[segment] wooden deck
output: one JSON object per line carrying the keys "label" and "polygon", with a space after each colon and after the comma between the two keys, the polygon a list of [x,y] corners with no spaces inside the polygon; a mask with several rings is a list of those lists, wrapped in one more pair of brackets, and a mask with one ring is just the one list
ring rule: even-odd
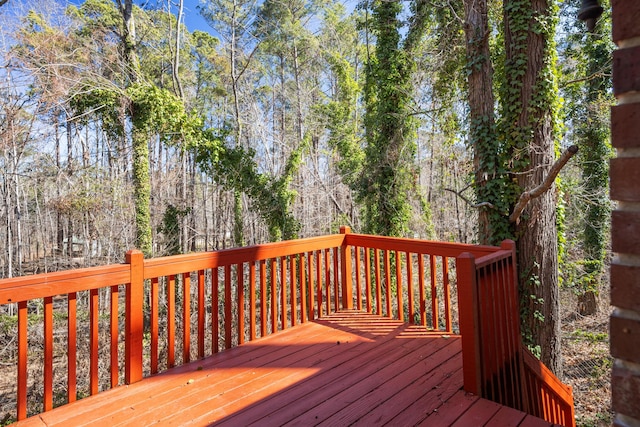
{"label": "wooden deck", "polygon": [[424,328],[373,315],[354,312],[337,314],[297,326],[148,378],[129,386],[121,386],[21,421],[17,426],[142,425],[226,425],[230,426],[331,425],[339,426],[354,425],[505,426],[550,426],[545,421],[461,391],[463,381],[460,337],[427,332]]}

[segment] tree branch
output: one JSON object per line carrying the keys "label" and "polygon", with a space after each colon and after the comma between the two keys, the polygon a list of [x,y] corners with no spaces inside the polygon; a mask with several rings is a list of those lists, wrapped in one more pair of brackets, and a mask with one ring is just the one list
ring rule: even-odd
{"label": "tree branch", "polygon": [[466,186],[465,188],[460,191],[457,191],[453,189],[448,188],[444,188],[445,191],[447,191],[451,192],[455,194],[459,197],[465,202],[473,208],[480,208],[482,207],[495,208],[495,207],[492,203],[488,202],[482,202],[475,204],[472,202],[466,197],[461,194],[461,192],[468,188],[470,186]]}
{"label": "tree branch", "polygon": [[548,174],[540,185],[529,191],[526,191],[522,193],[513,211],[509,217],[509,221],[512,223],[517,223],[523,211],[529,202],[529,201],[538,197],[551,188],[554,181],[560,171],[569,160],[574,155],[578,152],[578,148],[576,145],[572,145],[565,151],[561,155],[553,164]]}

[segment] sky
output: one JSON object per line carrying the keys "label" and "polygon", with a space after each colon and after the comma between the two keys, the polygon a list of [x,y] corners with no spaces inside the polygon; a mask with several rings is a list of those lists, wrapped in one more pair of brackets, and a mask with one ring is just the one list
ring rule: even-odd
{"label": "sky", "polygon": [[[202,17],[198,13],[197,7],[202,0],[184,0],[184,21],[189,31],[200,30],[205,32],[212,33],[212,29]],[[166,0],[134,0],[134,3],[140,6],[145,5],[152,8],[157,4],[166,4]],[[68,3],[77,5],[82,4],[85,0],[66,0]],[[172,12],[177,14],[177,6],[172,8]],[[16,1],[21,1],[19,0],[9,0],[9,2]],[[178,3],[174,0],[173,3]]]}
{"label": "sky", "polygon": [[205,20],[199,15],[197,8],[201,0],[184,0],[184,21],[186,26],[191,33],[195,30],[200,30],[206,32],[211,32],[212,30]]}

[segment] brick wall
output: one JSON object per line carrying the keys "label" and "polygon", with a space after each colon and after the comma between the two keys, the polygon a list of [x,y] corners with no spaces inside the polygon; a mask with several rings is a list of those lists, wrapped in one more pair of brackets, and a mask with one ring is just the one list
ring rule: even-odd
{"label": "brick wall", "polygon": [[612,199],[618,204],[612,215],[612,249],[614,253],[611,269],[611,304],[615,307],[611,317],[610,343],[614,364],[612,372],[612,403],[615,416],[614,426],[640,426],[640,0],[612,0],[613,26],[613,39],[619,48],[614,52],[613,65],[613,85],[618,104],[611,109],[612,142],[617,154],[611,162],[610,190]]}

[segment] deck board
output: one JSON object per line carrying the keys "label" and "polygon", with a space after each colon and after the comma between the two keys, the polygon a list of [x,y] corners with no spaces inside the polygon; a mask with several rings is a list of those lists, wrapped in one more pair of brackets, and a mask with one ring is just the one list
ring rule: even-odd
{"label": "deck board", "polygon": [[550,426],[541,420],[462,392],[462,362],[460,337],[436,333],[378,316],[354,312],[337,314],[300,325],[145,379],[133,385],[119,387],[19,422],[19,427],[45,425],[49,426],[88,425],[96,426],[185,425],[267,426],[354,425],[372,426],[383,425],[477,426],[481,425],[516,426]]}

